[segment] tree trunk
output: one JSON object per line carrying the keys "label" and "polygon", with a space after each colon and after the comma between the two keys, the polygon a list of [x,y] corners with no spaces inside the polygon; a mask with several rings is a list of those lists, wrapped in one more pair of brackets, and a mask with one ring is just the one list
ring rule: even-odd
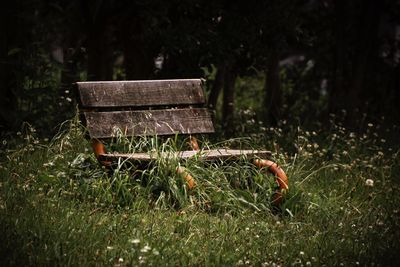
{"label": "tree trunk", "polygon": [[121,32],[121,38],[123,42],[124,58],[124,65],[125,69],[126,79],[131,80],[146,79],[151,78],[154,72],[154,60],[153,56],[149,50],[149,46],[146,42],[143,33],[142,25],[140,25],[140,22],[133,22],[131,24],[127,22],[124,24],[128,26],[128,32]]}
{"label": "tree trunk", "polygon": [[357,29],[358,37],[358,42],[355,48],[355,59],[350,91],[348,96],[349,102],[349,107],[352,106],[356,108],[353,108],[350,113],[350,119],[352,123],[355,120],[357,108],[362,109],[365,109],[365,102],[369,97],[363,99],[362,93],[375,89],[370,86],[374,81],[372,80],[374,77],[373,73],[375,62],[377,55],[378,31],[379,27],[381,8],[382,3],[374,0],[370,0],[368,1],[363,1],[363,9],[360,18],[360,22]]}
{"label": "tree trunk", "polygon": [[109,13],[105,4],[101,1],[94,4],[86,0],[81,0],[80,2],[86,29],[87,35],[87,80],[112,80],[113,76],[113,58],[111,45],[112,37],[111,25],[109,25]]}
{"label": "tree trunk", "polygon": [[208,107],[213,110],[217,109],[216,108],[217,103],[222,87],[223,89],[224,83],[225,67],[222,63],[217,69],[217,73],[216,74],[215,79],[212,85],[210,94],[208,100]]}
{"label": "tree trunk", "polygon": [[[63,47],[63,67],[61,73],[60,86],[60,90],[59,95],[75,100],[78,99],[78,92],[72,89],[72,85],[79,80],[79,75],[78,64],[81,54],[79,49],[74,49],[71,47]],[[61,107],[59,107],[60,112],[63,112],[64,115],[69,113],[66,113],[72,109],[68,105],[64,105]]]}
{"label": "tree trunk", "polygon": [[336,0],[334,8],[336,20],[334,26],[334,30],[336,46],[335,47],[333,72],[332,83],[330,87],[329,94],[329,112],[334,114],[338,113],[341,109],[345,109],[347,106],[347,99],[346,95],[348,91],[348,87],[345,83],[345,56],[346,52],[345,48],[346,40],[345,34],[346,18],[346,4],[344,0]]}
{"label": "tree trunk", "polygon": [[0,13],[0,133],[12,130],[18,123],[18,118],[15,116],[17,107],[17,95],[16,91],[18,87],[18,78],[16,73],[21,71],[19,69],[21,59],[20,58],[18,49],[23,48],[19,37],[24,35],[27,31],[23,27],[27,25],[21,24],[21,19],[18,19],[16,15],[21,3],[18,1],[7,1],[2,6]]}
{"label": "tree trunk", "polygon": [[225,134],[228,138],[232,136],[234,132],[234,95],[235,83],[237,75],[235,71],[231,65],[225,69],[224,81],[223,92],[223,108],[222,112],[223,118],[223,125],[225,129]]}
{"label": "tree trunk", "polygon": [[276,49],[272,49],[270,57],[268,61],[266,73],[265,88],[265,97],[264,102],[265,114],[263,120],[265,122],[265,126],[269,124],[274,126],[278,125],[278,123],[281,117],[282,97],[280,76],[279,63],[279,57]]}
{"label": "tree trunk", "polygon": [[90,31],[88,34],[88,74],[87,76],[88,80],[112,80],[113,76],[113,60],[111,46],[111,31],[109,26],[107,26],[102,22],[96,22],[90,27]]}

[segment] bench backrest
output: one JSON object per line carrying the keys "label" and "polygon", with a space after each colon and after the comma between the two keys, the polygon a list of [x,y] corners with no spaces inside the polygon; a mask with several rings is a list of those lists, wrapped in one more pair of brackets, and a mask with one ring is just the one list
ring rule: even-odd
{"label": "bench backrest", "polygon": [[125,136],[156,135],[194,134],[215,132],[209,112],[205,106],[205,99],[201,79],[181,79],[179,80],[157,80],[80,82],[76,83],[80,98],[80,108],[91,138],[106,138],[115,137],[116,129],[120,129]]}

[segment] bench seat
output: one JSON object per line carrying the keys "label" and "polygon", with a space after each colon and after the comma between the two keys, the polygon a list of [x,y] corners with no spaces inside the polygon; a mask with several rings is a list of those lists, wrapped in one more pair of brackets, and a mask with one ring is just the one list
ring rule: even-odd
{"label": "bench seat", "polygon": [[271,158],[271,152],[263,150],[243,150],[221,149],[213,149],[211,150],[203,150],[197,151],[193,150],[172,152],[165,152],[159,153],[155,152],[139,153],[118,153],[116,152],[112,153],[100,154],[99,156],[104,160],[111,160],[120,158],[124,159],[142,161],[150,161],[155,160],[160,157],[168,158],[172,158],[187,159],[193,158],[205,160],[215,160],[219,159],[224,160],[235,160],[239,159],[243,157],[250,158]]}

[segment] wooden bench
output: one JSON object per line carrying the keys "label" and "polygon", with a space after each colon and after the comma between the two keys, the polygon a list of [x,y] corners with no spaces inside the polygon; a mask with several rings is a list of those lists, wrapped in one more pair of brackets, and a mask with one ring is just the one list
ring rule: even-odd
{"label": "wooden bench", "polygon": [[[172,156],[184,159],[195,157],[205,160],[212,160],[217,159],[228,160],[237,159],[244,156],[252,160],[257,167],[265,167],[276,176],[276,180],[279,185],[279,189],[272,200],[276,204],[280,203],[284,192],[288,189],[288,179],[283,170],[275,163],[268,159],[272,154],[268,151],[242,150],[223,149],[201,150],[193,135],[213,133],[214,129],[211,117],[208,110],[205,106],[205,99],[201,79],[182,79],[178,80],[113,81],[81,82],[76,83],[80,99],[80,111],[90,136],[95,154],[100,163],[106,166],[110,166],[112,161],[120,158],[139,161],[151,161],[161,156]],[[162,155],[153,152],[126,154],[117,152],[107,153],[101,140],[115,137],[115,128],[120,129],[124,135],[129,136],[155,135],[160,136],[182,134],[190,136],[191,150],[183,151]],[[178,167],[177,170],[187,182],[188,188],[192,188],[196,185],[194,178],[182,167]]]}

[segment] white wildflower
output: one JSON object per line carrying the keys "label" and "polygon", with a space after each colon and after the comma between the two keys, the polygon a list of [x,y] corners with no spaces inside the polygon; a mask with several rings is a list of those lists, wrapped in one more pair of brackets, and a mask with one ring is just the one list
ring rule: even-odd
{"label": "white wildflower", "polygon": [[138,239],[131,239],[130,242],[131,244],[135,244],[135,245],[140,243],[140,240]]}
{"label": "white wildflower", "polygon": [[365,185],[369,187],[373,187],[374,185],[374,181],[372,179],[368,179],[365,181]]}
{"label": "white wildflower", "polygon": [[150,249],[151,251],[151,247],[147,245],[145,246],[140,250],[142,253],[147,253]]}

